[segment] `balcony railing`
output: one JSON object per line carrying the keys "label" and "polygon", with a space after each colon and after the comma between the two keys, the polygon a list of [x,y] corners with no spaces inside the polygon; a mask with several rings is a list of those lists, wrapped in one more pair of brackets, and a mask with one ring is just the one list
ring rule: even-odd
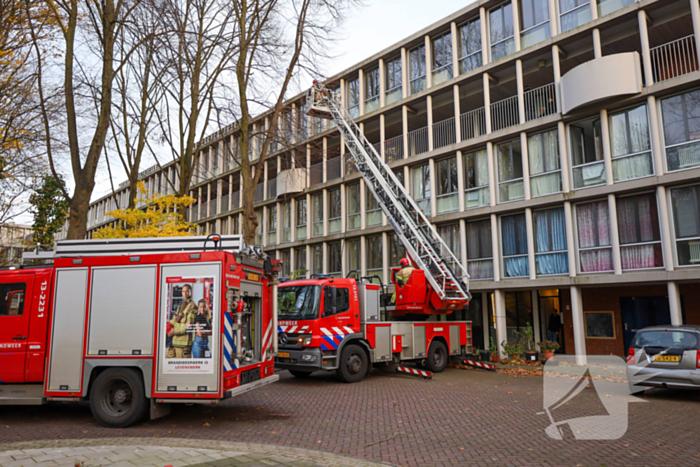
{"label": "balcony railing", "polygon": [[346,176],[351,174],[358,173],[358,171],[355,165],[351,154],[347,152],[344,156],[345,174]]}
{"label": "balcony railing", "polygon": [[231,203],[231,209],[238,209],[240,206],[240,191],[237,191],[232,193],[231,198],[232,196]]}
{"label": "balcony railing", "polygon": [[694,35],[690,35],[682,38],[650,49],[652,71],[654,83],[657,83],[693,72],[698,70],[698,56],[695,42]]}
{"label": "balcony railing", "polygon": [[517,96],[514,96],[495,102],[491,104],[491,123],[492,131],[496,131],[519,124],[519,112]]}
{"label": "balcony railing", "polygon": [[255,188],[254,198],[254,202],[260,202],[264,200],[264,185],[260,182]]}
{"label": "balcony railing", "polygon": [[460,115],[460,120],[461,140],[464,141],[486,134],[486,129],[485,108],[483,107],[464,113]]}
{"label": "balcony railing", "polygon": [[381,142],[377,142],[377,143],[372,144],[372,146],[379,155],[381,156]]}
{"label": "balcony railing", "polygon": [[267,199],[272,199],[276,198],[277,194],[277,180],[275,179],[271,179],[273,180],[268,180],[267,185]]}
{"label": "balcony railing", "polygon": [[456,130],[454,117],[444,120],[433,124],[433,148],[436,149],[456,143]]}
{"label": "balcony railing", "polygon": [[428,152],[429,148],[428,139],[428,127],[424,127],[412,131],[407,134],[408,138],[408,145],[409,157],[418,155],[423,153]]}
{"label": "balcony railing", "polygon": [[385,141],[385,152],[386,162],[389,163],[399,160],[403,159],[403,135],[399,135]]}
{"label": "balcony railing", "polygon": [[323,163],[318,163],[310,167],[310,186],[322,183],[323,181]]}
{"label": "balcony railing", "polygon": [[524,97],[526,121],[530,121],[553,114],[557,112],[556,93],[554,82],[546,85],[530,90],[524,92]]}
{"label": "balcony railing", "polygon": [[341,157],[335,157],[327,160],[327,181],[336,179],[341,177]]}
{"label": "balcony railing", "polygon": [[229,210],[229,196],[228,194],[221,196],[221,207],[220,212],[228,212]]}

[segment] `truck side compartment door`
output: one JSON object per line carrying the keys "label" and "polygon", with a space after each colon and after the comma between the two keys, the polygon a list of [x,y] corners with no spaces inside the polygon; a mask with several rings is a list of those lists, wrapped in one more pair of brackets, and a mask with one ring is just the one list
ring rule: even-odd
{"label": "truck side compartment door", "polygon": [[29,274],[25,275],[13,275],[0,278],[0,383],[25,383],[25,365],[27,350],[27,344],[31,303],[33,276]]}

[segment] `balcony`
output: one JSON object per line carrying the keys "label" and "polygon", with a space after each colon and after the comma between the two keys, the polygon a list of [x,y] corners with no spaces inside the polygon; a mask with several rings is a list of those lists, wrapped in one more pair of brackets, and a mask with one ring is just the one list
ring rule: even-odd
{"label": "balcony", "polygon": [[418,155],[423,153],[428,152],[429,148],[428,139],[428,127],[424,127],[412,131],[407,134],[408,138],[408,145],[409,157]]}
{"label": "balcony", "polygon": [[385,154],[386,162],[389,163],[397,161],[403,159],[403,135],[400,135],[389,139],[384,142],[385,148]]}
{"label": "balcony", "polygon": [[433,124],[433,148],[436,149],[456,143],[456,129],[454,116],[445,120]]}
{"label": "balcony", "polygon": [[277,184],[276,179],[271,179],[273,180],[268,180],[267,185],[267,195],[266,199],[275,199],[277,196]]}
{"label": "balcony", "polygon": [[228,212],[229,210],[229,196],[228,194],[221,196],[221,212]]}
{"label": "balcony", "polygon": [[254,202],[262,202],[264,199],[264,186],[261,182],[255,187],[254,198]]}
{"label": "balcony", "polygon": [[490,108],[491,114],[491,123],[492,131],[498,131],[519,124],[519,113],[518,100],[517,96],[512,96],[505,99],[492,103]]}
{"label": "balcony", "polygon": [[231,198],[231,208],[232,210],[240,208],[240,191],[237,191],[232,193]]}
{"label": "balcony", "polygon": [[672,41],[650,49],[651,63],[653,79],[654,83],[658,83],[687,74],[698,71],[698,55],[694,35],[690,35],[680,39]]}
{"label": "balcony", "polygon": [[344,156],[345,174],[347,176],[358,172],[357,168],[353,160],[352,154],[348,153],[347,152]]}
{"label": "balcony", "polygon": [[530,90],[524,92],[525,115],[526,121],[530,121],[556,113],[557,111],[556,92],[554,82],[546,85]]}
{"label": "balcony", "polygon": [[464,113],[460,115],[460,122],[461,140],[463,141],[475,138],[486,134],[485,108],[483,107]]}
{"label": "balcony", "polygon": [[323,182],[323,162],[310,166],[310,181],[309,186],[317,185]]}
{"label": "balcony", "polygon": [[288,194],[301,193],[307,188],[306,169],[302,168],[292,168],[294,169],[281,170],[276,179],[276,196],[283,196]]}
{"label": "balcony", "polygon": [[336,157],[327,160],[327,168],[326,173],[327,177],[327,181],[337,179],[341,177],[341,157]]}

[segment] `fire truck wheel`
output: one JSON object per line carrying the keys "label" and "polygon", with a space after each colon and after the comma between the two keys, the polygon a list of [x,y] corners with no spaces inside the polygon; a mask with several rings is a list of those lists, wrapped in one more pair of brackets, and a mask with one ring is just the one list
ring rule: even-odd
{"label": "fire truck wheel", "polygon": [[447,365],[448,361],[448,353],[445,344],[436,340],[431,343],[428,354],[428,358],[426,364],[428,370],[434,373],[439,373],[443,371]]}
{"label": "fire truck wheel", "polygon": [[300,378],[307,378],[311,376],[312,372],[308,371],[291,370],[287,370],[295,377]]}
{"label": "fire truck wheel", "polygon": [[145,416],[148,408],[148,402],[144,392],[144,386],[141,375],[135,369],[125,368],[111,368],[100,373],[93,383],[90,393],[90,405],[93,415],[101,425],[111,428],[123,428],[138,422]]}
{"label": "fire truck wheel", "polygon": [[368,358],[366,353],[360,346],[354,345],[347,345],[342,351],[338,369],[337,372],[342,381],[348,383],[355,383],[360,381],[366,376],[368,367]]}

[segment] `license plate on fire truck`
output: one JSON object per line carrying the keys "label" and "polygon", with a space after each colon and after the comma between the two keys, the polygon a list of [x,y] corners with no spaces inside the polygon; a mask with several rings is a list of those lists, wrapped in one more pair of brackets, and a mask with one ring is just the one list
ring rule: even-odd
{"label": "license plate on fire truck", "polygon": [[278,355],[279,358],[290,358],[290,354],[286,352],[279,352]]}

